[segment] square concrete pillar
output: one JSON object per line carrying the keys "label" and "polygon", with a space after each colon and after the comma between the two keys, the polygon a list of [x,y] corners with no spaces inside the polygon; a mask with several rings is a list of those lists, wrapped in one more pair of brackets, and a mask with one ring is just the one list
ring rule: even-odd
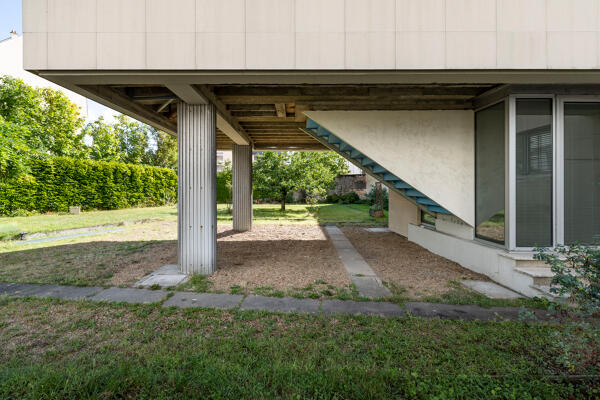
{"label": "square concrete pillar", "polygon": [[233,209],[233,229],[237,231],[248,231],[252,229],[252,159],[252,149],[250,145],[240,145],[234,144],[232,153],[233,165],[232,171]]}
{"label": "square concrete pillar", "polygon": [[178,108],[178,264],[182,272],[186,274],[210,274],[216,271],[216,232],[217,228],[216,187],[216,111],[214,105],[210,104],[191,105],[180,101]]}

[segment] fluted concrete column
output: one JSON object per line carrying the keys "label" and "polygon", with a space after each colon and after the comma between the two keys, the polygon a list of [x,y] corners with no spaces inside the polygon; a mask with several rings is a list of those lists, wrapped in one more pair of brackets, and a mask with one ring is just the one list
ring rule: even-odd
{"label": "fluted concrete column", "polygon": [[216,138],[216,110],[212,104],[204,105],[192,105],[180,101],[178,108],[178,252],[179,266],[182,272],[188,274],[212,274],[216,269]]}
{"label": "fluted concrete column", "polygon": [[232,154],[233,164],[232,168],[233,192],[233,229],[237,231],[248,231],[252,229],[252,150],[250,145],[240,145],[234,144]]}

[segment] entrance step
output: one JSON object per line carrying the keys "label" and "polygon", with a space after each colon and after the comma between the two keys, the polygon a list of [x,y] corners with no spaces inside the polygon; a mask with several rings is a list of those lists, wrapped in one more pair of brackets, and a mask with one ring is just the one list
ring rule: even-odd
{"label": "entrance step", "polygon": [[528,276],[532,279],[533,285],[540,286],[550,286],[553,278],[554,274],[549,267],[523,267],[519,266],[514,268],[515,271]]}
{"label": "entrance step", "polygon": [[530,287],[535,290],[539,292],[541,296],[553,301],[566,302],[568,302],[569,297],[568,293],[561,297],[556,294],[551,292],[551,286],[549,285],[531,285]]}

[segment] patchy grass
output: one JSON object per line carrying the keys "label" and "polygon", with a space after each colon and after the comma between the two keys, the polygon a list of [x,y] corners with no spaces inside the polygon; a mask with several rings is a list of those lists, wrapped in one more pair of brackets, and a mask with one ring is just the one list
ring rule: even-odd
{"label": "patchy grass", "polygon": [[10,226],[12,232],[16,233],[25,232],[30,233],[52,231],[86,227],[131,222],[147,219],[170,220],[175,220],[177,216],[177,211],[176,206],[165,206],[161,207],[137,208],[103,211],[94,211],[86,212],[76,215],[65,213],[51,213],[22,217],[0,217],[0,233],[4,227]]}
{"label": "patchy grass", "polygon": [[4,299],[0,308],[0,398],[48,399],[93,398],[138,398],[143,399],[194,398],[234,399],[249,398],[298,399],[478,398],[493,399],[528,399],[591,398],[598,395],[598,387],[593,381],[582,379],[569,381],[569,376],[597,374],[600,345],[593,329],[581,328],[577,333],[577,344],[566,353],[574,368],[564,368],[564,352],[556,343],[566,338],[564,326],[515,322],[489,323],[410,318],[400,319],[359,316],[330,317],[322,316],[270,314],[255,312],[162,308],[156,305],[121,305],[34,299]]}
{"label": "patchy grass", "polygon": [[[162,207],[136,208],[117,210],[84,212],[77,215],[73,215],[66,213],[51,213],[21,217],[0,217],[0,240],[12,240],[21,232],[34,233],[133,222],[147,219],[166,220],[177,220],[177,206],[164,206]],[[369,216],[368,211],[369,206],[360,204],[321,204],[313,206],[302,204],[288,204],[285,211],[281,211],[279,204],[254,204],[253,209],[254,224],[318,224],[331,222],[346,223],[383,224],[387,223],[387,211],[386,217],[376,219]],[[219,223],[232,223],[232,215],[228,213],[226,204],[217,204],[217,217]]]}
{"label": "patchy grass", "polygon": [[418,301],[434,303],[440,303],[460,305],[477,305],[485,308],[498,307],[520,307],[522,306],[530,308],[547,309],[551,305],[554,307],[559,307],[559,305],[542,298],[497,299],[491,299],[462,285],[458,282],[451,281],[447,283],[451,290],[443,294],[423,297],[416,300],[407,296],[406,289],[385,281],[384,283],[392,292],[393,296],[389,301],[401,304],[411,301]]}

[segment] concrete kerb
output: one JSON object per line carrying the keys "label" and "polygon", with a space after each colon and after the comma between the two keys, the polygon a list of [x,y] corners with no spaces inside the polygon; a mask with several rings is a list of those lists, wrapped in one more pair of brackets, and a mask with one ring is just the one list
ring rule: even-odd
{"label": "concrete kerb", "polygon": [[[325,300],[268,297],[252,295],[247,296],[211,293],[181,292],[127,288],[116,288],[82,287],[0,282],[0,295],[19,297],[58,298],[65,300],[79,300],[155,304],[165,307],[196,308],[207,308],[227,310],[256,311],[283,313],[294,313],[330,316],[335,315],[367,315],[391,318],[414,317],[447,319],[451,320],[488,321],[520,320],[520,309],[513,307],[495,307],[488,309],[472,305],[456,305],[437,303],[408,302],[403,305],[382,301],[359,301]],[[529,319],[542,322],[557,319],[554,314],[545,310],[528,310]]]}

